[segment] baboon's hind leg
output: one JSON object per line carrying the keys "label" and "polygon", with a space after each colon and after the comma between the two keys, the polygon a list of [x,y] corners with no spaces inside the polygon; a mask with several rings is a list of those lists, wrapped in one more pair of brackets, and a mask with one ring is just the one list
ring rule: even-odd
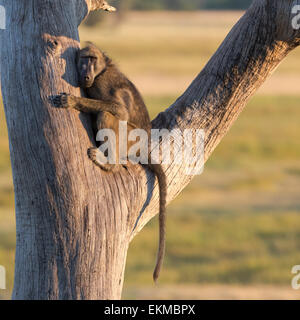
{"label": "baboon's hind leg", "polygon": [[[115,172],[121,169],[118,158],[119,158],[119,154],[118,145],[119,145],[118,136],[119,123],[118,119],[111,114],[107,112],[99,112],[97,115],[96,124],[96,128],[97,132],[96,137],[96,141],[98,138],[98,133],[103,129],[108,129],[112,130],[115,134],[115,141],[108,139],[109,140],[105,143],[109,143],[107,153],[102,151],[98,148],[90,148],[88,151],[88,155],[91,160],[99,167],[103,170],[109,172]],[[112,164],[108,161],[109,155],[112,156]]]}

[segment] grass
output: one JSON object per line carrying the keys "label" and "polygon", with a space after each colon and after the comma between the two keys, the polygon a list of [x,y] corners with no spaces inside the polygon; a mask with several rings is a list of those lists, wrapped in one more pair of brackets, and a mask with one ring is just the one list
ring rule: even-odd
{"label": "grass", "polygon": [[[300,68],[299,61],[300,51],[296,50],[283,63],[268,83],[269,89],[255,96],[207,163],[203,175],[197,177],[168,208],[167,252],[164,269],[161,278],[162,289],[151,291],[152,283],[151,277],[157,248],[157,219],[152,220],[131,244],[127,262],[124,298],[155,297],[165,298],[170,297],[186,297],[185,291],[194,292],[193,298],[201,297],[199,286],[207,288],[212,285],[225,286],[214,290],[229,291],[236,286],[272,285],[279,294],[281,288],[290,288],[292,266],[300,263],[300,147],[299,138],[300,134],[299,81]],[[197,74],[212,54],[241,13],[228,12],[227,13],[131,13],[123,24],[116,28],[112,28],[110,22],[100,28],[89,29],[85,26],[80,29],[82,40],[92,40],[107,51],[138,86],[144,95],[152,117],[170,105]],[[3,110],[1,105],[0,114],[0,264],[6,266],[8,278],[8,290],[0,292],[0,297],[8,298],[12,289],[15,240],[15,227],[12,178],[9,160],[8,141]],[[278,79],[284,79],[292,90],[287,92],[283,86],[275,86]],[[255,290],[252,296],[261,297]],[[281,289],[284,296],[287,289]],[[176,286],[165,291],[171,285]]]}
{"label": "grass", "polygon": [[[300,257],[299,250],[300,233],[297,224],[299,220],[299,212],[275,212],[259,210],[255,213],[247,211],[231,211],[212,209],[207,208],[202,210],[192,207],[187,210],[184,205],[174,205],[169,209],[168,236],[167,244],[168,248],[165,268],[161,278],[161,284],[175,283],[182,284],[209,283],[222,284],[275,284],[288,285],[291,279],[291,267],[299,262]],[[132,245],[127,266],[127,276],[126,280],[128,284],[138,283],[151,284],[151,274],[155,249],[151,244],[158,227],[152,222]]]}

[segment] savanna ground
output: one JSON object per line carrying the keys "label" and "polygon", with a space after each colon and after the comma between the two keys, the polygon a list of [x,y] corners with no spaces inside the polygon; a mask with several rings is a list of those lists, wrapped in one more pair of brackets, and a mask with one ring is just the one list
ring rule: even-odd
{"label": "savanna ground", "polygon": [[[158,288],[153,286],[151,277],[157,249],[157,219],[153,220],[132,243],[129,252],[125,279],[124,298],[131,299],[186,299],[273,299],[300,299],[300,291],[291,290],[292,266],[300,263],[300,109],[300,48],[286,59],[272,77],[252,100],[229,133],[216,150],[206,166],[204,173],[195,179],[168,208],[167,253],[164,267]],[[141,13],[129,13],[121,24],[116,26],[113,17],[109,16],[103,24],[90,28],[83,26],[80,31],[82,41],[92,41],[107,52],[143,93],[152,117],[173,103],[200,71],[242,13],[238,12],[164,13]],[[15,242],[15,225],[12,181],[8,147],[8,140],[3,109],[1,105],[0,136],[0,264],[6,266],[8,289],[0,292],[0,297],[9,298],[12,291]]]}

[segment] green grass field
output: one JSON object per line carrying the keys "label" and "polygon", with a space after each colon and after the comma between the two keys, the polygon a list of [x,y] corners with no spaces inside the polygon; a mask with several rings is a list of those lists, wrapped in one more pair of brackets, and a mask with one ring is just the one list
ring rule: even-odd
{"label": "green grass field", "polygon": [[[269,298],[271,292],[277,292],[276,298],[290,298],[300,294],[290,288],[292,267],[300,262],[300,103],[299,83],[300,79],[300,51],[296,50],[282,64],[273,76],[252,100],[206,165],[203,175],[197,177],[168,208],[167,253],[159,288],[154,288],[152,282],[152,272],[156,255],[158,227],[156,219],[150,222],[131,244],[127,263],[124,298],[205,298],[205,291],[212,298],[224,297],[221,292],[236,291],[228,298]],[[144,95],[152,117],[170,105],[195,77],[224,38],[241,13],[237,12],[201,13],[131,13],[119,27],[113,27],[110,16],[103,25],[90,29],[84,26],[79,30],[83,41],[92,40],[115,59],[120,67],[137,85]],[[1,105],[0,116],[0,264],[6,266],[8,278],[8,290],[0,292],[0,297],[8,298],[12,289],[15,239],[15,227],[12,180],[10,171],[8,142],[3,109]],[[263,288],[270,288],[265,294]]]}

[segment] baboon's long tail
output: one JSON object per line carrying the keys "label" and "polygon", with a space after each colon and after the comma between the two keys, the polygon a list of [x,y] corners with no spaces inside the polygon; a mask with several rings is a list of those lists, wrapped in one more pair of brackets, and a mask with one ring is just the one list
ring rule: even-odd
{"label": "baboon's long tail", "polygon": [[156,265],[154,270],[153,277],[154,281],[156,282],[159,276],[162,266],[165,252],[166,228],[166,207],[167,187],[166,176],[160,164],[153,164],[149,166],[153,172],[154,172],[158,179],[159,187],[160,202],[159,213],[159,245],[158,249]]}

